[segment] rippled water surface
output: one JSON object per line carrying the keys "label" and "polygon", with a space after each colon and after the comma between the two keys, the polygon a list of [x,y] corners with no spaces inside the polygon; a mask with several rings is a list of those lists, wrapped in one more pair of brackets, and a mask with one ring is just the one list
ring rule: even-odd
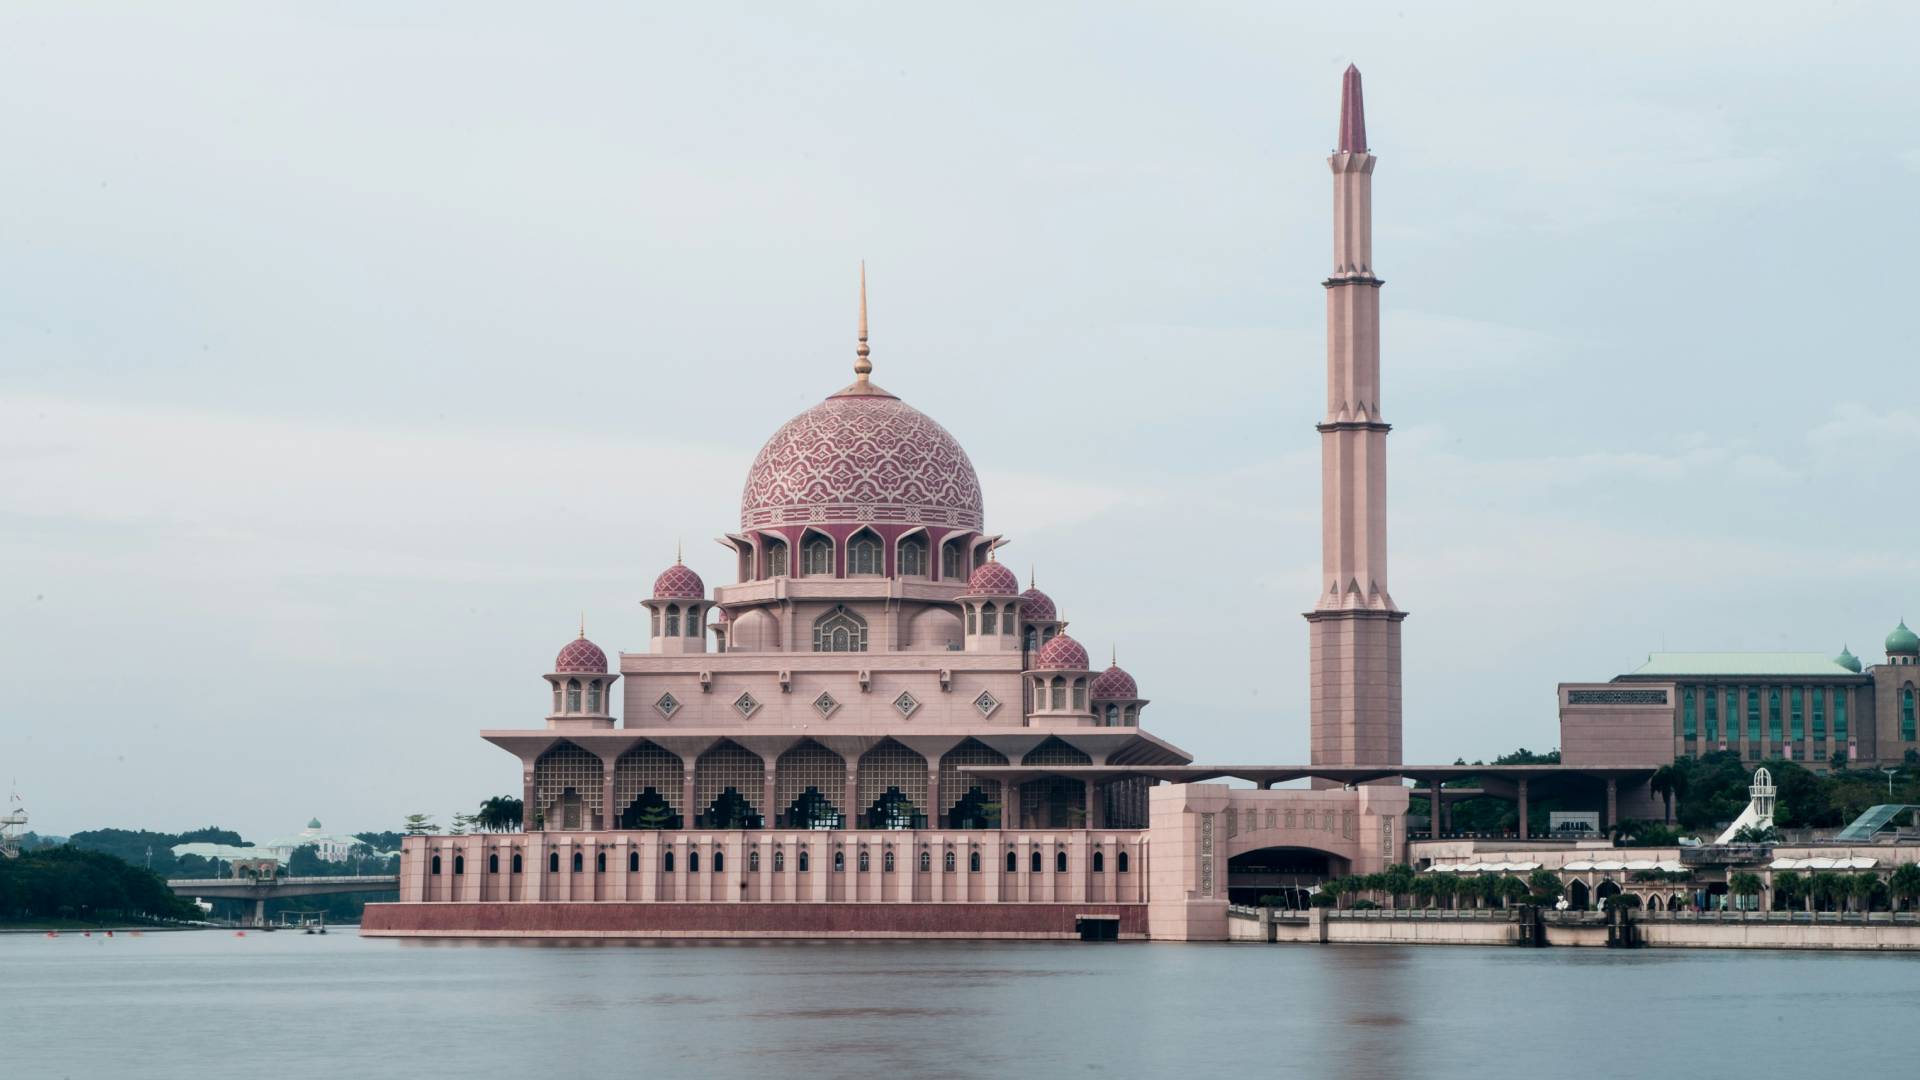
{"label": "rippled water surface", "polygon": [[367,939],[340,930],[323,937],[294,934],[0,935],[0,971],[6,991],[0,1075],[15,1080],[49,1077],[756,1077],[1266,1076],[1472,1078],[1546,1074],[1718,1077],[1744,1074],[1893,1076],[1911,1074],[1911,1019],[1920,1013],[1920,958],[1899,955],[1493,948],[1034,943],[715,943],[656,945],[423,944]]}

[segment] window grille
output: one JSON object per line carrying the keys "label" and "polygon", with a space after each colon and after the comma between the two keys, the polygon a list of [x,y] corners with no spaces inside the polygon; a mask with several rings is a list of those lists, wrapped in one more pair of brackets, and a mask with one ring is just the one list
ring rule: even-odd
{"label": "window grille", "polygon": [[920,854],[919,859],[919,869],[923,872],[929,872],[931,869],[931,860],[930,851],[923,849]]}
{"label": "window grille", "polygon": [[749,852],[749,862],[748,866],[749,872],[758,872],[761,867],[761,858],[759,849],[755,848]]}
{"label": "window grille", "polygon": [[862,847],[858,853],[858,871],[864,873],[870,869],[868,852],[866,848]]}
{"label": "window grille", "polygon": [[926,562],[927,551],[926,542],[919,538],[907,538],[901,542],[899,554],[900,569],[899,573],[904,576],[925,576],[927,571]]}
{"label": "window grille", "polygon": [[878,540],[870,533],[862,533],[853,540],[849,550],[849,574],[866,575],[878,575],[884,572],[882,549]]}
{"label": "window grille", "polygon": [[843,759],[816,742],[806,741],[783,753],[776,764],[776,823],[783,828],[833,829],[842,827],[842,812],[837,805],[843,799],[846,785],[846,765]]}
{"label": "window grille", "polygon": [[773,541],[767,548],[768,577],[789,576],[789,551],[785,542]]}
{"label": "window grille", "polygon": [[784,848],[775,847],[773,855],[773,871],[776,873],[783,873],[785,869]]}
{"label": "window grille", "polygon": [[892,873],[895,868],[895,857],[893,849],[889,848],[883,852],[883,861],[882,865],[883,873]]}
{"label": "window grille", "polygon": [[898,829],[925,827],[928,786],[927,764],[922,756],[892,739],[885,739],[860,757],[857,778],[857,790],[863,827]]}
{"label": "window grille", "polygon": [[581,711],[581,685],[577,679],[569,679],[566,685],[566,710],[571,713]]}
{"label": "window grille", "polygon": [[980,621],[980,635],[998,635],[998,614],[996,606],[990,602],[982,606]]}
{"label": "window grille", "polygon": [[867,628],[865,620],[841,605],[836,605],[832,611],[815,621],[813,628],[813,652],[866,652],[868,647]]}
{"label": "window grille", "polygon": [[831,543],[824,539],[816,539],[808,542],[804,549],[804,572],[807,576],[828,575],[833,574],[833,551]]}
{"label": "window grille", "polygon": [[1072,706],[1075,711],[1084,711],[1087,706],[1087,699],[1086,680],[1082,678],[1075,678],[1072,683]]}
{"label": "window grille", "polygon": [[700,755],[695,768],[696,810],[695,825],[707,828],[758,828],[762,825],[761,810],[754,805],[764,797],[764,764],[759,756],[729,740],[724,740]]}
{"label": "window grille", "polygon": [[583,819],[568,824],[560,810],[570,792],[575,804],[581,806],[594,818],[602,812],[602,764],[597,756],[572,743],[563,743],[547,751],[536,761],[534,781],[537,812],[541,815],[544,828],[586,828],[588,822]]}
{"label": "window grille", "polygon": [[679,828],[682,823],[682,799],[684,768],[679,757],[651,742],[641,742],[622,754],[615,762],[614,788],[618,828],[624,829],[655,828]]}
{"label": "window grille", "polygon": [[942,578],[948,580],[955,580],[963,577],[962,570],[962,557],[959,542],[951,542],[943,545],[942,550]]}
{"label": "window grille", "polygon": [[676,637],[680,635],[680,610],[678,605],[669,605],[667,609],[664,637]]}
{"label": "window grille", "polygon": [[844,872],[845,862],[843,850],[835,850],[833,854],[833,869],[835,873]]}
{"label": "window grille", "polygon": [[1009,764],[1005,756],[970,737],[943,755],[940,765],[940,788],[943,800],[949,800],[946,809],[949,827],[957,829],[978,829],[999,827],[1002,783],[995,779],[973,777],[966,770],[971,766],[1003,766]]}
{"label": "window grille", "polygon": [[956,853],[949,849],[944,852],[943,861],[943,866],[944,872],[950,873],[956,871]]}

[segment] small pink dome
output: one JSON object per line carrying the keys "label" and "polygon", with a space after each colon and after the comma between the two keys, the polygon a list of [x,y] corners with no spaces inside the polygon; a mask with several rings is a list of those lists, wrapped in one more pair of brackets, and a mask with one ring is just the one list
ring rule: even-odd
{"label": "small pink dome", "polygon": [[1061,634],[1048,641],[1040,650],[1035,665],[1037,670],[1090,670],[1089,659],[1086,649],[1068,635]]}
{"label": "small pink dome", "polygon": [[1090,687],[1090,695],[1093,699],[1115,701],[1137,699],[1139,696],[1137,684],[1133,677],[1117,665],[1112,665],[1093,680]]}
{"label": "small pink dome", "polygon": [[1013,595],[1019,592],[1017,577],[1006,567],[996,561],[988,561],[974,571],[968,581],[968,592],[972,594],[985,595]]}
{"label": "small pink dome", "polygon": [[1020,614],[1022,619],[1032,621],[1058,621],[1056,606],[1049,596],[1036,588],[1030,588],[1020,594]]}
{"label": "small pink dome", "polygon": [[553,669],[555,673],[571,673],[604,674],[608,673],[608,661],[604,652],[596,645],[582,636],[567,644],[558,654]]}
{"label": "small pink dome", "polygon": [[704,583],[699,575],[683,564],[677,562],[657,577],[654,585],[653,596],[658,599],[703,599],[705,595]]}

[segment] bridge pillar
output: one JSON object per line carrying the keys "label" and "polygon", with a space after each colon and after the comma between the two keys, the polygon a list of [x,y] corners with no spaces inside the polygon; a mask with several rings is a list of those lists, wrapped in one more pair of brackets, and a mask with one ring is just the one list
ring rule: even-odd
{"label": "bridge pillar", "polygon": [[265,907],[266,898],[263,896],[255,898],[252,925],[256,928],[264,928],[266,924]]}

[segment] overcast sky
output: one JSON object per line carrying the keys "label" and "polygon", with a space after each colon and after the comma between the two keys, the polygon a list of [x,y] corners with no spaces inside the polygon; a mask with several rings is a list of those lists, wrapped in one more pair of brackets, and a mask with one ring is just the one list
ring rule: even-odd
{"label": "overcast sky", "polygon": [[1113,643],[1152,701],[1146,726],[1205,761],[1299,762],[1307,755],[1307,624],[1318,571],[1318,445],[1333,143],[1341,69],[1365,71],[1383,302],[1394,596],[1405,609],[1406,754],[1424,762],[1556,745],[1555,682],[1611,678],[1660,649],[1879,650],[1887,629],[1920,609],[1912,478],[1920,431],[1911,252],[1920,245],[1920,21],[1911,5],[1539,5],[955,5],[441,4],[6,4],[0,23],[0,783],[14,777],[39,831],[222,824],[262,838],[321,817],[331,829],[394,828],[407,812],[452,813],[519,786],[517,764],[474,732],[542,722],[546,669],[580,616],[607,651],[645,649],[642,597],[683,536],[690,565],[719,583],[747,464],[777,425],[849,380],[856,260],[869,260],[875,379],[950,428],[982,472],[988,518],[1098,656]]}

